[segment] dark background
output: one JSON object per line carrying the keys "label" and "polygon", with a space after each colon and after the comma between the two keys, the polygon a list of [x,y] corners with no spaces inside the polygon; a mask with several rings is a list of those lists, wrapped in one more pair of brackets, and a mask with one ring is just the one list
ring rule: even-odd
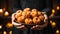
{"label": "dark background", "polygon": [[[12,28],[7,28],[6,25],[8,22],[11,22],[11,18],[12,10],[12,0],[0,0],[0,9],[1,9],[5,8],[7,12],[8,11],[10,14],[11,15],[7,17],[1,16],[0,17],[0,25],[4,25],[3,26],[2,30],[0,30],[0,31],[4,32],[3,31],[7,31],[8,33],[11,29]],[[52,6],[54,7],[51,7],[57,11],[56,14],[55,12],[56,17],[51,19],[52,21],[56,22],[56,27],[54,28],[52,28],[54,33],[55,33],[57,29],[60,30],[60,9],[58,12],[56,9],[57,6],[60,6],[60,0],[51,0],[53,1]],[[57,17],[57,15],[58,15],[58,16]]]}

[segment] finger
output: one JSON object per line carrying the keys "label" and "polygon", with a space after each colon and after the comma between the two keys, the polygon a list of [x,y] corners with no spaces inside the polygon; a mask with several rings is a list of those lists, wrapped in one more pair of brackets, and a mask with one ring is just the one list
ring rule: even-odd
{"label": "finger", "polygon": [[38,27],[38,25],[35,26]]}
{"label": "finger", "polygon": [[37,27],[34,26],[30,29],[33,29]]}
{"label": "finger", "polygon": [[44,19],[44,22],[48,22],[48,19]]}
{"label": "finger", "polygon": [[22,26],[22,24],[18,24],[21,26]]}
{"label": "finger", "polygon": [[38,25],[36,25],[36,29],[40,29],[40,26]]}
{"label": "finger", "polygon": [[34,25],[32,28],[36,28]]}
{"label": "finger", "polygon": [[40,25],[36,25],[36,28],[40,27],[38,26]]}
{"label": "finger", "polygon": [[22,25],[21,24],[20,28],[24,28],[26,26]]}
{"label": "finger", "polygon": [[20,29],[24,30],[28,29],[23,25],[19,27],[21,28]]}
{"label": "finger", "polygon": [[36,29],[38,30],[42,30],[43,28],[40,27],[40,25],[36,25]]}

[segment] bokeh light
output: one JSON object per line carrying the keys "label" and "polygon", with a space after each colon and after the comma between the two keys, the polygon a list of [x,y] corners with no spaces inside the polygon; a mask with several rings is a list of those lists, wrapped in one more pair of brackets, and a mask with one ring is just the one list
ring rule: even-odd
{"label": "bokeh light", "polygon": [[2,29],[2,25],[0,25],[0,29]]}
{"label": "bokeh light", "polygon": [[59,32],[59,30],[56,30],[56,34],[60,33]]}
{"label": "bokeh light", "polygon": [[7,23],[6,27],[9,28],[11,28],[13,26],[12,23],[8,22],[10,23]]}
{"label": "bokeh light", "polygon": [[0,13],[3,13],[2,9],[0,9]]}
{"label": "bokeh light", "polygon": [[6,30],[5,32],[4,30],[3,34],[7,34]]}
{"label": "bokeh light", "polygon": [[51,24],[53,28],[57,25],[55,24],[57,23],[53,22]]}
{"label": "bokeh light", "polygon": [[12,31],[8,32],[11,34],[12,34]]}
{"label": "bokeh light", "polygon": [[53,15],[55,12],[55,10],[53,8],[52,11]]}
{"label": "bokeh light", "polygon": [[60,8],[59,6],[57,6],[57,10],[59,10]]}
{"label": "bokeh light", "polygon": [[7,11],[3,14],[6,16],[10,15],[9,14]]}

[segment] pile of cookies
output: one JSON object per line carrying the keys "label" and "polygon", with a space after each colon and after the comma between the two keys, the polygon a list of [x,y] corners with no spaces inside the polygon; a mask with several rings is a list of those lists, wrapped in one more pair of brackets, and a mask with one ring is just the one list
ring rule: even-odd
{"label": "pile of cookies", "polygon": [[20,23],[24,23],[29,25],[30,24],[40,24],[41,21],[44,21],[44,17],[45,18],[41,11],[39,11],[36,9],[25,8],[24,10],[20,10],[16,11],[16,13],[14,17],[16,21],[16,22]]}

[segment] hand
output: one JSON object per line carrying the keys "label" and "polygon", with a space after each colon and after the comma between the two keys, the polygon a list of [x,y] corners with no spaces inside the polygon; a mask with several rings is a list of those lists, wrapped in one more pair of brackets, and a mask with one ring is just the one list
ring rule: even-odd
{"label": "hand", "polygon": [[20,25],[20,29],[24,30],[28,28],[25,27],[25,25]]}
{"label": "hand", "polygon": [[36,30],[40,30],[44,29],[47,25],[48,23],[47,19],[46,19],[43,25],[36,25],[32,27],[31,28],[31,29]]}
{"label": "hand", "polygon": [[45,24],[47,21],[48,23],[48,19],[44,19]]}
{"label": "hand", "polygon": [[43,28],[39,26],[41,25],[36,25],[32,27],[31,28],[31,29],[36,30],[42,30]]}
{"label": "hand", "polygon": [[23,30],[23,29],[27,29],[25,26],[19,23],[14,22],[15,18],[14,16],[15,14],[14,12],[12,15],[12,24],[16,27]]}
{"label": "hand", "polygon": [[19,24],[17,28],[18,28],[22,30],[28,29],[24,26],[26,25]]}
{"label": "hand", "polygon": [[36,26],[32,26],[34,27],[31,27],[31,29],[36,30]]}
{"label": "hand", "polygon": [[32,27],[31,28],[31,29],[36,30],[41,30],[45,27],[46,27],[48,23],[48,19],[45,14],[44,24],[42,25],[36,25]]}

